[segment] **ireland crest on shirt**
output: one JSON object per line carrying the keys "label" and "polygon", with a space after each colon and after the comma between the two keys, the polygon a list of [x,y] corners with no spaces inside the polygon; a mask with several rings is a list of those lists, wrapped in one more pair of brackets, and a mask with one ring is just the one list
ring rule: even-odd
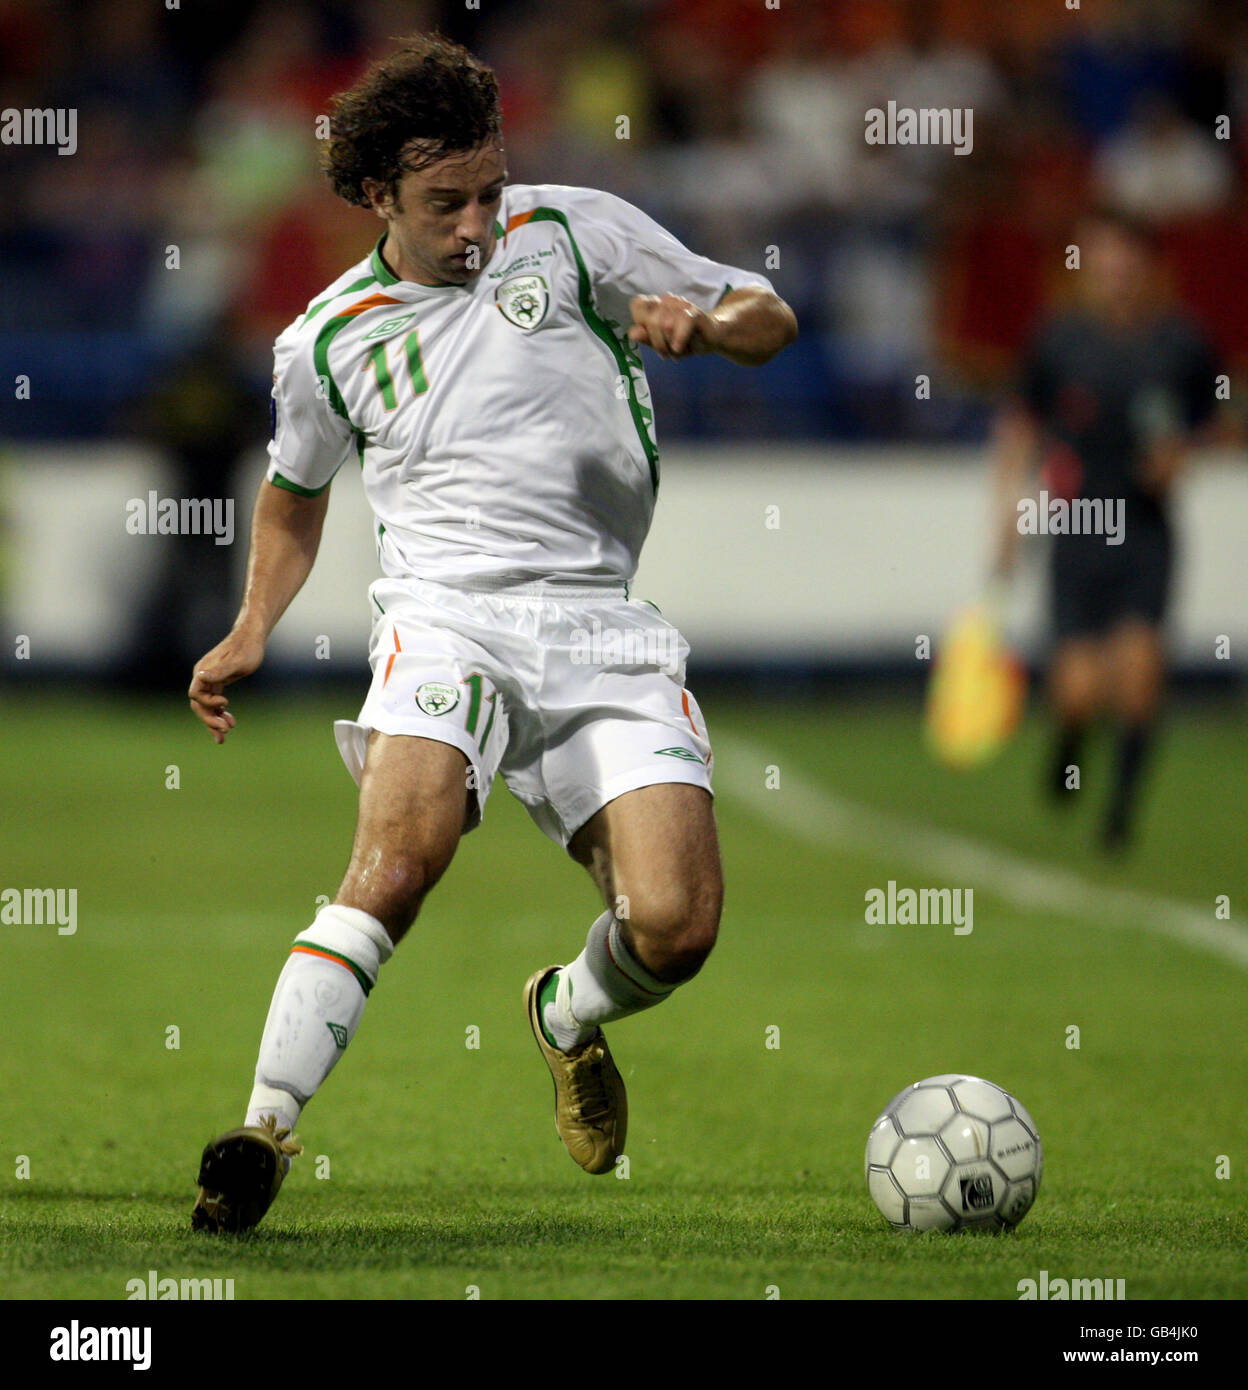
{"label": "ireland crest on shirt", "polygon": [[529,274],[519,274],[505,280],[497,286],[495,293],[496,305],[509,322],[524,331],[530,331],[543,321],[549,306],[549,294],[546,282],[541,276]]}

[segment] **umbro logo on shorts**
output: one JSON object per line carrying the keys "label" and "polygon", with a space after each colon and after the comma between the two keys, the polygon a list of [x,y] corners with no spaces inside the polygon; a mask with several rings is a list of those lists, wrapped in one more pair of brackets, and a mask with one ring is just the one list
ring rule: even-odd
{"label": "umbro logo on shorts", "polygon": [[667,755],[690,761],[694,761],[702,763],[703,759],[694,752],[684,747],[671,747],[653,751],[657,754]]}

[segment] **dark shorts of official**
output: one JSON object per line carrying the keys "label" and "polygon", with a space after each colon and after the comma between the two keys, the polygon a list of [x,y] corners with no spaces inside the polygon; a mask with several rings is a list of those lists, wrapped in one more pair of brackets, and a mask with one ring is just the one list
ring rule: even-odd
{"label": "dark shorts of official", "polygon": [[1106,545],[1104,536],[1082,535],[1053,537],[1050,564],[1050,589],[1054,634],[1057,640],[1102,635],[1128,620],[1139,620],[1158,627],[1164,622],[1170,597],[1174,546],[1169,526],[1165,524],[1128,521],[1122,545]]}

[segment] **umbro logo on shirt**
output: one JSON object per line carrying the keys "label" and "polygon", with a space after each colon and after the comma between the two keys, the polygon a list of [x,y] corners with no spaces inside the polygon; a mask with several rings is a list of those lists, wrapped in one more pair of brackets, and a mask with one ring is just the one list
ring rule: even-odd
{"label": "umbro logo on shirt", "polygon": [[361,340],[365,342],[386,337],[397,332],[415,317],[415,313],[413,312],[401,316],[389,318],[378,325]]}

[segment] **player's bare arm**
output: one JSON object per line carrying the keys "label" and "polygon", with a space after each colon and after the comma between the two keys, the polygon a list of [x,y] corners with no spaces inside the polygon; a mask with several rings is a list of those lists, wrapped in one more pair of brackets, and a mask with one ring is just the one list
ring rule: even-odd
{"label": "player's bare arm", "polygon": [[315,560],[328,504],[329,488],[312,498],[304,497],[265,481],[261,485],[254,511],[245,591],[239,614],[229,635],[197,663],[188,692],[192,709],[219,745],[236,722],[229,710],[225,687],[259,669],[267,640],[280,617],[306,580]]}
{"label": "player's bare arm", "polygon": [[1018,529],[1018,501],[1035,464],[1040,444],[1039,430],[1029,412],[1020,403],[1012,402],[1001,410],[995,423],[992,442],[993,497],[992,514],[995,534],[992,573],[996,578],[1004,578],[1011,574],[1016,562],[1020,537]]}
{"label": "player's bare arm", "polygon": [[650,347],[661,356],[675,360],[706,352],[715,352],[742,366],[762,365],[796,339],[799,330],[793,309],[778,296],[759,286],[750,286],[728,292],[712,312],[701,310],[686,298],[673,294],[636,296],[629,302],[634,325],[627,332],[631,342]]}

